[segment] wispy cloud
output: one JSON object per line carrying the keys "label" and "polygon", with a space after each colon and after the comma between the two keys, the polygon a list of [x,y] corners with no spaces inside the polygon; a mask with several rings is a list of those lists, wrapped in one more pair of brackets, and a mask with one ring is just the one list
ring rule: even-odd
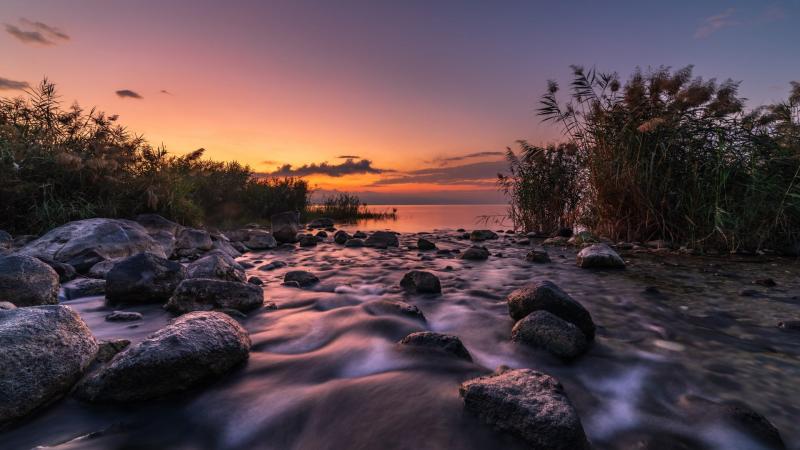
{"label": "wispy cloud", "polygon": [[443,166],[450,163],[455,162],[463,161],[469,159],[486,157],[493,156],[500,156],[505,153],[498,151],[484,151],[482,152],[477,152],[464,155],[455,156],[451,157],[437,157],[430,161],[431,163],[435,163]]}
{"label": "wispy cloud", "polygon": [[0,77],[0,90],[21,90],[25,89],[29,87],[29,83],[24,81],[20,81],[12,80]]}
{"label": "wispy cloud", "polygon": [[485,185],[495,185],[498,173],[503,173],[507,171],[507,163],[501,160],[497,161],[482,162],[456,166],[416,170],[405,173],[401,175],[386,178],[376,181],[373,186],[421,183],[449,185],[460,184]]}
{"label": "wispy cloud", "polygon": [[126,98],[143,99],[143,97],[138,93],[134,91],[126,89],[122,89],[124,90],[119,90],[115,91],[116,95],[121,98]]}
{"label": "wispy cloud", "polygon": [[58,28],[38,21],[33,21],[23,18],[18,21],[19,26],[11,24],[5,24],[5,30],[11,35],[20,41],[26,44],[51,46],[69,40],[70,36]]}
{"label": "wispy cloud", "polygon": [[739,22],[733,18],[736,9],[730,8],[721,13],[706,18],[695,32],[694,37],[697,39],[701,39],[706,38],[718,31],[722,29],[739,25]]}
{"label": "wispy cloud", "polygon": [[357,155],[341,155],[336,157],[339,159],[358,159],[361,157]]}
{"label": "wispy cloud", "polygon": [[161,90],[160,91],[161,94],[172,95],[172,93],[166,90],[163,89]]}
{"label": "wispy cloud", "polygon": [[325,175],[333,177],[340,177],[348,175],[365,174],[381,174],[395,171],[394,170],[377,168],[372,166],[372,161],[365,159],[358,160],[348,159],[340,164],[332,164],[325,162],[319,164],[315,163],[305,165],[295,168],[289,164],[285,164],[278,169],[268,174],[272,176],[305,176],[314,174]]}

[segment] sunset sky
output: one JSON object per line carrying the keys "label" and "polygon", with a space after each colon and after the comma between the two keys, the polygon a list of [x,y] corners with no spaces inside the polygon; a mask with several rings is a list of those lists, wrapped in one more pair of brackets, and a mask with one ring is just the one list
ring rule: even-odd
{"label": "sunset sky", "polygon": [[786,98],[789,81],[800,79],[800,1],[543,2],[389,1],[227,1],[63,1],[3,0],[0,6],[0,96],[20,95],[26,83],[33,85],[45,76],[58,84],[64,103],[78,102],[120,115],[120,123],[179,154],[203,147],[211,158],[240,160],[259,172],[305,176],[320,189],[358,192],[369,203],[490,203],[502,200],[494,185],[495,174],[505,168],[500,152],[521,138],[541,145],[558,139],[558,131],[538,121],[534,111],[548,79],[567,80],[571,63],[620,73],[624,80],[634,67],[695,65],[696,75],[742,80],[741,92],[753,106]]}

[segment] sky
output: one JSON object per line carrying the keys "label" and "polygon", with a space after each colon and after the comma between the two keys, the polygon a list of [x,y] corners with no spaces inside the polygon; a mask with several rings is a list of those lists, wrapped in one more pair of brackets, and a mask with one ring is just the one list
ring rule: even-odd
{"label": "sky", "polygon": [[120,123],[176,154],[203,148],[212,159],[241,161],[262,174],[303,176],[322,193],[337,191],[355,192],[371,204],[434,203],[498,203],[504,199],[495,186],[496,174],[506,169],[502,153],[521,139],[540,145],[559,141],[559,130],[539,120],[534,111],[548,79],[567,82],[571,63],[619,73],[623,80],[636,68],[695,65],[695,75],[742,81],[740,92],[754,106],[785,99],[790,81],[800,79],[800,1],[484,1],[215,1],[68,1],[2,0],[0,11],[0,97],[16,96],[45,77],[55,82],[66,106],[74,101],[120,116]]}

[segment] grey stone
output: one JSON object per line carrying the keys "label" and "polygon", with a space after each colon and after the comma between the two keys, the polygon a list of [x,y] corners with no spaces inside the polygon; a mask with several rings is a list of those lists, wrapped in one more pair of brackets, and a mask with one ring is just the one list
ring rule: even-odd
{"label": "grey stone", "polygon": [[474,230],[469,234],[469,239],[473,241],[477,241],[494,240],[499,238],[498,234],[493,231],[483,229],[485,230]]}
{"label": "grey stone", "polygon": [[364,242],[365,246],[378,248],[399,247],[399,241],[397,236],[395,233],[386,231],[376,231],[369,236]]}
{"label": "grey stone", "polygon": [[588,340],[592,340],[595,335],[595,325],[589,312],[578,302],[550,281],[533,282],[508,294],[507,300],[510,316],[515,320],[520,320],[534,311],[547,311],[566,321],[575,325],[581,330]]}
{"label": "grey stone", "polygon": [[272,234],[277,241],[283,243],[293,243],[297,241],[297,235],[300,229],[299,218],[299,213],[292,211],[288,211],[277,214],[271,216],[271,226]]}
{"label": "grey stone", "polygon": [[195,256],[203,253],[213,248],[213,242],[210,235],[207,231],[193,228],[185,228],[177,232],[174,253],[179,256]]}
{"label": "grey stone", "polygon": [[252,250],[264,250],[276,248],[278,244],[275,237],[269,232],[262,230],[251,230],[246,241],[242,243]]}
{"label": "grey stone", "polygon": [[400,286],[407,292],[414,293],[427,294],[425,293],[437,294],[441,293],[441,286],[439,278],[430,272],[415,270],[405,274],[400,282]]}
{"label": "grey stone", "polygon": [[296,270],[287,272],[284,276],[284,283],[293,282],[297,282],[300,287],[306,287],[318,283],[319,279],[313,273],[306,271],[300,270]]}
{"label": "grey stone", "polygon": [[362,239],[356,238],[350,238],[352,239],[348,239],[345,243],[345,247],[352,248],[357,248],[364,247],[365,245],[364,241]]}
{"label": "grey stone", "polygon": [[547,263],[551,262],[550,258],[546,250],[540,249],[533,249],[527,253],[526,258],[527,261],[535,263]]}
{"label": "grey stone", "polygon": [[302,235],[299,240],[299,243],[300,247],[313,247],[317,245],[318,241],[316,237],[312,235],[306,234],[307,235]]}
{"label": "grey stone", "polygon": [[114,322],[115,321],[125,322],[142,320],[143,317],[141,313],[137,312],[129,311],[114,311],[105,316],[105,320]]}
{"label": "grey stone", "polygon": [[192,311],[204,311],[216,309],[233,309],[244,312],[257,308],[263,304],[263,290],[259,287],[249,283],[209,279],[196,278],[183,280],[178,286],[174,293],[165,306],[165,309],[175,313],[182,314]]}
{"label": "grey stone", "polygon": [[38,259],[30,256],[12,254],[7,256],[0,256],[0,301],[8,301],[18,306],[29,306],[51,304],[57,304],[59,285],[59,276],[51,267]]}
{"label": "grey stone", "polygon": [[584,248],[577,254],[577,265],[582,268],[598,268],[605,269],[609,268],[613,269],[624,268],[625,264],[621,257],[615,251],[605,244],[595,244]]}
{"label": "grey stone", "polygon": [[512,341],[519,342],[538,348],[542,348],[562,359],[570,361],[585,353],[588,348],[588,342],[583,332],[574,325],[546,311],[542,310],[533,312],[516,323],[512,330]]}
{"label": "grey stone", "polygon": [[103,340],[98,342],[98,351],[95,360],[102,363],[108,362],[115,356],[130,345],[130,341],[126,339],[115,339],[113,340]]}
{"label": "grey stone", "polygon": [[417,248],[422,251],[436,250],[437,249],[436,244],[431,241],[424,238],[419,238],[417,244]]}
{"label": "grey stone", "polygon": [[481,261],[489,259],[490,253],[486,247],[473,246],[461,253],[460,258],[466,260]]}
{"label": "grey stone", "polygon": [[106,275],[106,297],[109,303],[127,303],[131,304],[154,303],[162,302],[168,299],[186,274],[186,270],[183,265],[148,253],[141,253],[118,261]]}
{"label": "grey stone", "polygon": [[64,295],[67,300],[95,296],[102,296],[105,294],[106,284],[105,280],[89,278],[79,278],[63,285]]}
{"label": "grey stone", "polygon": [[209,278],[232,281],[246,282],[246,275],[244,269],[230,256],[220,251],[215,250],[196,260],[186,266],[186,273],[185,278]]}
{"label": "grey stone", "polygon": [[346,232],[343,230],[339,230],[335,232],[334,237],[334,242],[340,245],[342,245],[346,243],[349,238],[350,240],[350,235]]}
{"label": "grey stone", "polygon": [[389,314],[404,316],[416,320],[425,321],[425,317],[419,308],[413,305],[401,301],[383,300],[376,300],[374,301],[368,302],[363,305],[364,309],[370,314],[376,315]]}
{"label": "grey stone", "polygon": [[400,341],[401,345],[428,352],[441,353],[457,357],[469,361],[473,360],[461,341],[457,336],[427,331],[411,333]]}

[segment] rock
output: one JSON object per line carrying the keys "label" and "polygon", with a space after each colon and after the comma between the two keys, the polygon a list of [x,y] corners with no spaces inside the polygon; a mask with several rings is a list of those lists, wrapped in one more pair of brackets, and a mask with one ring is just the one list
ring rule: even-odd
{"label": "rock", "polygon": [[527,253],[526,258],[527,261],[535,263],[547,263],[551,262],[548,254],[546,250],[542,249],[533,249]]}
{"label": "rock", "polygon": [[329,218],[319,218],[311,221],[307,226],[309,228],[326,228],[333,227],[335,224],[333,219]]}
{"label": "rock", "polygon": [[231,258],[236,258],[241,256],[242,252],[239,251],[228,239],[221,235],[212,235],[213,248],[212,252],[214,251],[221,252]]}
{"label": "rock", "polygon": [[260,307],[263,303],[263,292],[260,287],[247,283],[210,279],[195,278],[185,280],[180,283],[174,293],[165,306],[166,309],[174,313],[182,314],[192,311],[206,311],[214,309],[232,309],[244,312]]}
{"label": "rock", "polygon": [[7,232],[3,230],[0,230],[0,249],[4,249],[9,250],[13,248],[13,244],[14,240],[12,236]]}
{"label": "rock", "polygon": [[300,247],[313,247],[317,245],[318,241],[316,237],[312,235],[308,234],[304,235],[302,235],[299,240],[299,243]]}
{"label": "rock", "polygon": [[323,240],[328,237],[328,233],[325,231],[318,231],[315,235],[319,240]]}
{"label": "rock", "polygon": [[574,325],[546,311],[542,310],[533,312],[515,324],[512,330],[511,341],[520,342],[538,348],[542,348],[554,355],[567,361],[572,360],[585,353],[588,348],[588,343],[583,332]]}
{"label": "rock", "polygon": [[66,394],[94,359],[98,349],[98,345],[90,330],[75,311],[64,305],[47,305],[12,309],[0,311],[0,398],[0,427],[21,418]]}
{"label": "rock", "polygon": [[115,311],[105,316],[105,320],[115,322],[119,321],[120,322],[135,321],[142,320],[143,317],[141,313],[137,312],[127,311]]}
{"label": "rock", "polygon": [[283,243],[293,243],[297,241],[297,235],[300,229],[299,218],[299,213],[291,211],[276,214],[271,216],[271,226],[272,234],[277,241]]}
{"label": "rock", "polygon": [[277,260],[258,267],[258,270],[263,271],[270,271],[287,266],[287,263],[286,262]]}
{"label": "rock", "polygon": [[568,238],[560,236],[556,236],[558,237],[553,237],[546,239],[543,241],[543,245],[562,246],[566,246],[568,243]]}
{"label": "rock", "polygon": [[240,242],[248,240],[251,230],[252,229],[238,229],[236,230],[231,230],[225,231],[224,235],[232,242]]}
{"label": "rock", "polygon": [[425,321],[425,317],[419,308],[413,305],[401,301],[381,300],[375,300],[364,304],[364,309],[370,314],[376,315],[387,314],[392,314],[404,316],[416,320]]}
{"label": "rock", "polygon": [[203,253],[213,248],[213,242],[210,235],[207,231],[193,228],[184,228],[176,235],[175,250],[175,254],[182,257],[189,256],[195,256]]}
{"label": "rock", "polygon": [[7,301],[0,301],[0,311],[7,310],[15,309],[16,307],[17,306],[12,303]]}
{"label": "rock", "polygon": [[352,239],[348,239],[345,243],[345,247],[352,248],[357,248],[364,247],[365,245],[364,241],[362,239],[356,238],[350,238]]}
{"label": "rock", "polygon": [[400,282],[400,286],[407,292],[411,293],[428,294],[437,294],[441,293],[441,286],[439,278],[430,272],[415,270],[405,274]]}
{"label": "rock", "polygon": [[624,268],[625,264],[621,257],[615,251],[605,244],[595,244],[584,248],[577,254],[577,265],[582,268]]}
{"label": "rock", "polygon": [[479,261],[486,260],[489,258],[490,254],[486,247],[472,246],[463,252],[460,256],[461,259]]}
{"label": "rock", "polygon": [[470,233],[469,238],[470,240],[475,241],[493,240],[499,238],[498,234],[490,230],[474,230]]}
{"label": "rock", "polygon": [[178,224],[167,219],[157,214],[140,214],[133,219],[136,222],[146,229],[148,233],[166,232],[173,235],[176,235],[182,227]]}
{"label": "rock", "polygon": [[436,244],[424,238],[419,238],[417,244],[417,248],[422,251],[426,251],[435,250],[437,249]]}
{"label": "rock", "polygon": [[115,258],[117,259],[105,260],[101,261],[95,264],[86,272],[86,276],[90,278],[101,279],[105,279],[106,274],[112,269],[114,265],[124,258]]}
{"label": "rock", "polygon": [[130,341],[126,339],[118,339],[114,340],[103,340],[98,343],[99,348],[95,358],[96,361],[103,363],[110,361],[115,356],[130,345]]}
{"label": "rock", "polygon": [[459,239],[467,240],[470,239],[470,233],[465,233],[467,232],[463,233],[459,236]]}
{"label": "rock", "polygon": [[507,298],[509,313],[512,318],[517,321],[522,319],[529,314],[535,311],[546,311],[576,326],[581,330],[588,340],[594,339],[595,333],[595,326],[589,313],[581,304],[573,299],[556,285],[548,280],[529,284],[510,293]]}
{"label": "rock", "polygon": [[587,440],[579,417],[558,380],[546,374],[529,369],[517,369],[478,378],[462,383],[459,392],[465,403],[465,409],[474,413],[488,424],[502,431],[508,432],[524,440],[535,450],[588,450],[590,446]]}
{"label": "rock", "polygon": [[87,278],[80,278],[63,285],[64,295],[67,300],[96,296],[102,296],[105,294],[106,286],[106,280]]}
{"label": "rock", "polygon": [[384,249],[390,247],[399,247],[399,241],[397,236],[395,233],[386,231],[376,231],[369,236],[364,242],[364,246],[379,248]]}
{"label": "rock", "polygon": [[186,275],[186,270],[182,264],[165,259],[149,253],[141,253],[118,261],[106,275],[106,297],[109,303],[127,303],[131,304],[158,303],[169,299],[173,292]]}
{"label": "rock", "polygon": [[250,251],[250,248],[249,248],[241,242],[231,241],[233,242],[230,242],[231,247],[232,247],[241,254],[246,253]]}
{"label": "rock", "polygon": [[149,235],[144,227],[133,221],[117,219],[94,218],[71,222],[52,230],[41,237],[27,244],[18,251],[22,254],[39,257],[70,264],[81,274],[100,261],[110,259],[125,257],[144,252],[151,253],[161,257],[166,257],[162,247]]}
{"label": "rock", "polygon": [[302,270],[288,271],[284,276],[284,283],[291,282],[296,282],[301,287],[306,287],[318,283],[319,279],[313,273],[306,271]]}
{"label": "rock", "polygon": [[18,235],[13,239],[12,248],[17,249],[22,247],[35,240],[40,236],[34,235]]}
{"label": "rock", "polygon": [[56,304],[59,290],[59,276],[52,268],[38,259],[30,256],[13,254],[6,256],[0,256],[0,301],[9,301],[19,307],[52,304]]}
{"label": "rock", "polygon": [[249,234],[247,240],[242,243],[249,248],[255,250],[261,250],[272,249],[278,246],[277,241],[271,233],[263,230],[252,230]]}
{"label": "rock", "polygon": [[231,281],[246,282],[246,275],[244,269],[230,256],[220,251],[213,251],[186,266],[186,271],[185,278],[210,278]]}
{"label": "rock", "polygon": [[248,282],[249,283],[257,286],[261,286],[263,285],[263,281],[259,278],[254,276],[252,276],[247,280]]}
{"label": "rock", "polygon": [[523,239],[516,241],[516,245],[517,244],[521,246],[529,246],[531,243],[532,242],[528,239]]}
{"label": "rock", "polygon": [[415,349],[447,354],[469,361],[472,361],[470,354],[457,336],[427,331],[412,333],[402,339],[399,343],[406,346],[412,347]]}
{"label": "rock", "polygon": [[44,258],[36,258],[49,266],[57,273],[59,277],[59,281],[62,283],[69,281],[75,278],[77,274],[75,268],[68,264],[55,261]]}
{"label": "rock", "polygon": [[587,244],[596,243],[600,241],[588,231],[581,231],[569,238],[567,242],[569,245],[580,246]]}
{"label": "rock", "polygon": [[220,312],[193,312],[180,317],[165,327],[155,332],[146,339],[123,350],[107,364],[80,382],[75,393],[81,398],[91,402],[128,402],[149,400],[190,389],[214,380],[247,360],[251,343],[248,334],[234,319]]}
{"label": "rock", "polygon": [[349,238],[350,240],[350,235],[346,232],[343,230],[339,230],[335,232],[334,237],[334,242],[340,245],[342,245],[346,243]]}
{"label": "rock", "polygon": [[356,231],[353,235],[352,237],[358,239],[365,239],[367,238],[367,234],[361,231]]}

